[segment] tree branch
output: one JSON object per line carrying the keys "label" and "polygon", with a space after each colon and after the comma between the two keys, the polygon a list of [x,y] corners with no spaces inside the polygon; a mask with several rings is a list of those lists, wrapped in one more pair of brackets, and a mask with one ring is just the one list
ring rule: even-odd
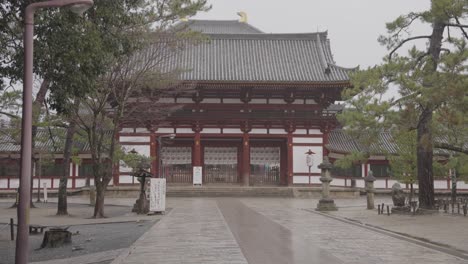
{"label": "tree branch", "polygon": [[393,54],[402,46],[407,42],[418,39],[429,38],[431,38],[430,34],[429,36],[421,36],[411,37],[404,40],[399,43],[389,54],[389,60],[391,60]]}
{"label": "tree branch", "polygon": [[434,143],[434,147],[436,148],[448,150],[457,152],[461,153],[468,154],[468,149],[467,149],[463,147],[454,146],[447,143],[436,143],[438,142]]}
{"label": "tree branch", "polygon": [[[459,27],[462,32],[464,35],[466,39],[468,39],[468,35],[466,31],[465,31],[463,27]],[[455,19],[458,25],[459,23],[460,25],[460,22],[458,18],[459,17],[455,17]]]}

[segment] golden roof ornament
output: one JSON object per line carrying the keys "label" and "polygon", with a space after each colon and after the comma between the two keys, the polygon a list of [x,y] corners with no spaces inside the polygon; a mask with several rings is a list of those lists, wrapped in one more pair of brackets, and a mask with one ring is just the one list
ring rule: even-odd
{"label": "golden roof ornament", "polygon": [[238,12],[237,11],[237,15],[241,16],[240,17],[239,22],[243,23],[247,23],[248,20],[246,12],[242,11]]}

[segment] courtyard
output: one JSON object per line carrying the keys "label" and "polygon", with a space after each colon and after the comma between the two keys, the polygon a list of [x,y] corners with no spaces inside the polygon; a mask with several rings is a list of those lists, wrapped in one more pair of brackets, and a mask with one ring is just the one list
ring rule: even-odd
{"label": "courtyard", "polygon": [[[318,201],[314,199],[226,197],[218,198],[167,198],[168,212],[164,215],[140,216],[130,213],[134,199],[109,198],[106,209],[111,217],[104,219],[89,219],[93,208],[85,204],[87,199],[72,197],[70,212],[72,216],[62,217],[54,216],[54,201],[48,205],[38,204],[38,208],[31,210],[31,224],[52,225],[71,225],[70,231],[81,234],[73,237],[72,245],[56,249],[31,250],[32,263],[50,264],[61,263],[122,263],[275,263],[467,263],[468,257],[468,219],[462,215],[441,212],[433,215],[378,215],[376,210],[365,210],[366,198],[335,200],[340,211],[329,213],[321,213],[314,210]],[[8,255],[13,258],[14,244],[8,241],[9,228],[3,228],[1,232],[2,256]],[[17,212],[2,206],[0,222],[4,223]],[[390,197],[377,197],[376,203],[392,204]],[[3,257],[0,263],[13,263],[4,261],[10,259]],[[4,200],[1,205],[8,205],[9,200]],[[41,236],[30,236],[38,241]],[[99,230],[107,232],[102,236]]]}

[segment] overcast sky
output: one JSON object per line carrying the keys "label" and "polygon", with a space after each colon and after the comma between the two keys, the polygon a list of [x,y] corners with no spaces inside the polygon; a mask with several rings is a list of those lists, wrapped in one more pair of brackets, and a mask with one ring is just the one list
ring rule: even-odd
{"label": "overcast sky", "polygon": [[[341,66],[352,67],[360,65],[362,69],[379,63],[387,51],[377,41],[378,36],[386,33],[385,23],[393,20],[400,15],[415,11],[426,10],[430,5],[430,0],[208,0],[213,7],[209,12],[198,14],[194,19],[205,19],[234,20],[240,18],[235,14],[239,11],[245,11],[248,16],[248,23],[267,33],[291,33],[306,32],[327,31],[336,63]],[[425,28],[420,27],[416,30],[424,32]]]}

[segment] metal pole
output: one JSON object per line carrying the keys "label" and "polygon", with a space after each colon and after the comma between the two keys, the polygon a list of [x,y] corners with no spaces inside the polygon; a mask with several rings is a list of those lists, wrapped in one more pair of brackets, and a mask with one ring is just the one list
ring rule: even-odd
{"label": "metal pole", "polygon": [[10,218],[10,227],[11,241],[15,240],[14,239],[14,219],[12,218]]}
{"label": "metal pole", "polygon": [[158,145],[158,158],[159,156],[158,165],[158,178],[162,178],[162,158],[161,154],[162,150],[162,143],[161,136],[159,136],[157,137]]}
{"label": "metal pole", "polygon": [[[21,152],[20,184],[19,203],[17,209],[17,237],[15,253],[15,264],[27,264],[29,257],[29,219],[31,188],[31,181],[32,137],[32,96],[33,74],[33,34],[34,14],[36,10],[41,8],[71,6],[77,4],[81,4],[88,8],[93,4],[93,0],[53,0],[49,1],[32,3],[26,7],[24,15],[24,21],[25,25],[23,41],[24,45],[24,63],[23,96],[22,119]],[[81,7],[79,11],[84,11]]]}
{"label": "metal pole", "polygon": [[33,25],[34,7],[28,6],[25,12],[24,53],[24,70],[23,93],[22,124],[21,149],[20,185],[19,202],[17,212],[17,218],[18,224],[15,257],[16,264],[25,264],[28,262],[29,248],[28,234],[30,202],[30,187],[32,147],[32,92],[33,70]]}

